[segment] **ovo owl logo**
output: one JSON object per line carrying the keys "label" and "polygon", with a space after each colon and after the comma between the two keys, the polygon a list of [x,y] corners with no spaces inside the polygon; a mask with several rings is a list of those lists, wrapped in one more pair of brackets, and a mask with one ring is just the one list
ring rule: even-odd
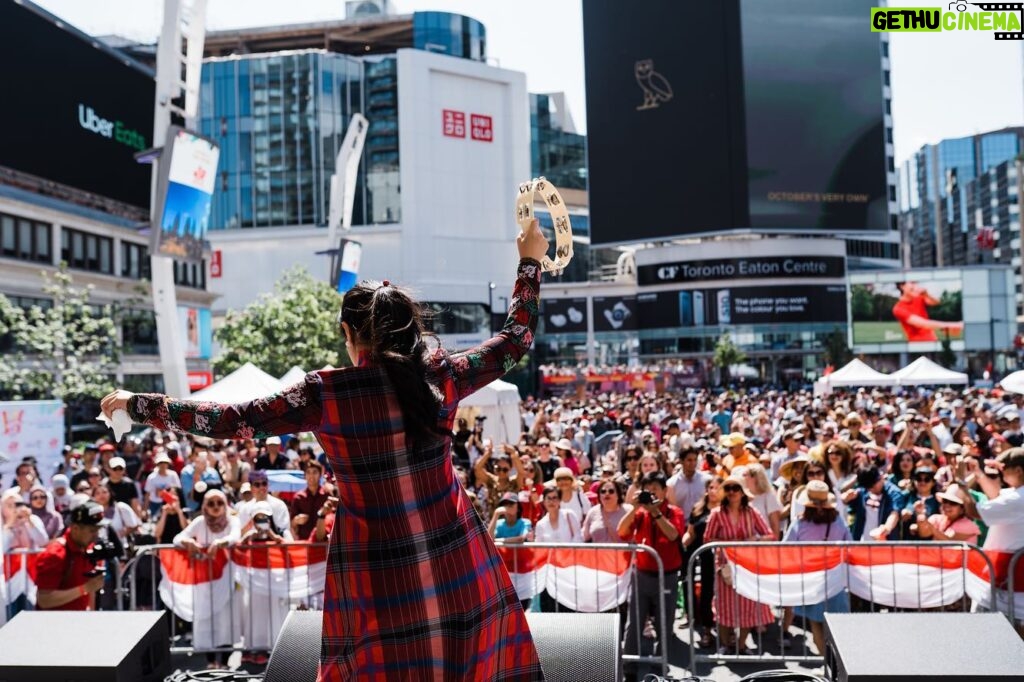
{"label": "ovo owl logo", "polygon": [[673,90],[666,78],[654,70],[654,63],[652,59],[646,59],[635,62],[634,73],[636,80],[644,95],[644,102],[636,107],[638,111],[657,108],[663,103],[670,101],[673,97]]}

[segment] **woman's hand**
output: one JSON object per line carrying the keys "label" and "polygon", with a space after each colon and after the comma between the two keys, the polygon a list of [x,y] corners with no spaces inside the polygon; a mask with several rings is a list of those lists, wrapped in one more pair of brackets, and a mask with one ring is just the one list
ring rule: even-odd
{"label": "woman's hand", "polygon": [[135,394],[120,388],[104,397],[101,401],[101,410],[108,418],[112,416],[114,411],[120,409],[127,410],[128,402]]}
{"label": "woman's hand", "polygon": [[519,234],[517,238],[517,244],[520,258],[530,258],[539,261],[546,255],[549,247],[549,243],[539,228],[539,223],[537,219],[533,219],[528,227]]}

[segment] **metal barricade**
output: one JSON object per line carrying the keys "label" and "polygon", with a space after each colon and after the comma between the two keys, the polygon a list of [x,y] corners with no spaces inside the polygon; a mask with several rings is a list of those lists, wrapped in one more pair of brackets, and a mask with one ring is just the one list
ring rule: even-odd
{"label": "metal barricade", "polygon": [[[1008,564],[1006,584],[1007,600],[1007,614],[1010,622],[1017,627],[1016,602],[1017,587],[1016,582],[1018,566],[1019,562],[1024,554],[1024,548],[1016,551],[1011,557]],[[1024,613],[1020,618],[1024,621]],[[1024,588],[1024,584],[1020,587]]]}
{"label": "metal barricade", "polygon": [[[967,611],[973,600],[976,611],[981,603],[995,604],[996,591],[992,561],[979,547],[963,542],[714,542],[699,547],[691,557],[687,569],[687,608],[689,621],[691,674],[699,675],[699,663],[781,661],[822,663],[822,652],[813,654],[808,645],[813,634],[822,639],[821,621],[824,612]],[[714,629],[712,653],[699,653],[697,623]],[[723,646],[719,621],[724,613],[729,613],[733,643]],[[792,645],[789,629],[798,617],[802,618],[803,644],[798,648]],[[746,649],[748,632],[755,639],[755,652]],[[704,571],[713,566],[710,577],[696,570],[703,564]],[[709,604],[713,605],[711,623],[706,623]],[[699,601],[704,613],[698,618],[697,607]],[[769,628],[778,631],[770,637]],[[735,635],[738,629],[744,640]]]}
{"label": "metal barricade", "polygon": [[289,610],[322,608],[328,543],[293,543],[240,545],[217,551],[213,556],[194,554],[170,545],[140,546],[136,555],[124,567],[122,580],[130,596],[130,610],[165,608],[171,613],[170,622],[171,651],[177,653],[205,653],[234,651],[271,651]]}
{"label": "metal barricade", "polygon": [[[560,606],[578,612],[608,612],[614,610],[620,612],[620,639],[625,632],[625,608],[636,609],[634,598],[639,592],[638,583],[641,577],[635,567],[638,553],[642,552],[652,558],[657,567],[656,579],[658,599],[659,648],[656,653],[643,653],[646,615],[633,611],[632,625],[638,653],[625,653],[620,640],[620,655],[623,665],[657,667],[661,676],[668,673],[667,649],[673,630],[675,601],[667,611],[664,565],[660,557],[652,547],[630,543],[554,543],[542,542],[508,543],[496,540],[497,545],[521,600],[537,598],[546,593]],[[605,581],[594,578],[595,573],[606,575]],[[592,555],[581,558],[580,553]]]}
{"label": "metal barricade", "polygon": [[1,625],[25,608],[33,608],[35,603],[35,585],[32,580],[29,565],[44,549],[30,549],[18,548],[9,550],[1,556],[3,573],[0,577],[4,588],[0,593],[0,604],[4,609],[3,617],[0,621]]}

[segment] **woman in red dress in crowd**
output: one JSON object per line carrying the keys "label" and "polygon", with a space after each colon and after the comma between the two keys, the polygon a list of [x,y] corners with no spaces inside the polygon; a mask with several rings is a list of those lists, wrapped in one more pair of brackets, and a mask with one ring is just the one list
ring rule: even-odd
{"label": "woman in red dress in crowd", "polygon": [[495,337],[469,351],[452,354],[428,349],[419,307],[404,290],[387,283],[361,283],[345,295],[339,319],[355,367],[307,373],[304,381],[270,397],[235,405],[176,400],[157,394],[112,393],[102,400],[105,414],[125,408],[133,419],[163,429],[220,438],[255,438],[314,430],[330,459],[338,488],[338,506],[330,540],[319,680],[496,680],[533,682],[544,678],[520,602],[488,532],[454,474],[451,459],[452,428],[459,400],[507,373],[531,346],[538,317],[540,262],[549,245],[535,222],[517,238],[520,258],[507,322]]}

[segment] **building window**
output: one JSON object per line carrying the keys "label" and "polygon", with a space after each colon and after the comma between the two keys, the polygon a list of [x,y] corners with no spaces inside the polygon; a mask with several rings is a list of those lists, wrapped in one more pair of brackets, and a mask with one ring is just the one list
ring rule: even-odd
{"label": "building window", "polygon": [[127,354],[137,354],[154,355],[159,353],[155,313],[150,310],[130,310],[125,312],[121,322],[123,351]]}
{"label": "building window", "polygon": [[176,285],[205,290],[206,286],[206,268],[205,261],[198,263],[187,263],[174,261],[174,281]]}
{"label": "building window", "polygon": [[0,214],[0,255],[35,262],[52,263],[51,239],[52,231],[50,224],[33,221],[28,219],[4,214]]}
{"label": "building window", "polygon": [[145,245],[138,244],[127,241],[121,241],[122,265],[121,276],[128,278],[137,280],[144,279],[151,279],[151,264],[148,249]]}
{"label": "building window", "polygon": [[69,228],[62,228],[62,244],[61,259],[67,263],[69,268],[85,270],[104,274],[113,275],[113,239],[90,233]]}

